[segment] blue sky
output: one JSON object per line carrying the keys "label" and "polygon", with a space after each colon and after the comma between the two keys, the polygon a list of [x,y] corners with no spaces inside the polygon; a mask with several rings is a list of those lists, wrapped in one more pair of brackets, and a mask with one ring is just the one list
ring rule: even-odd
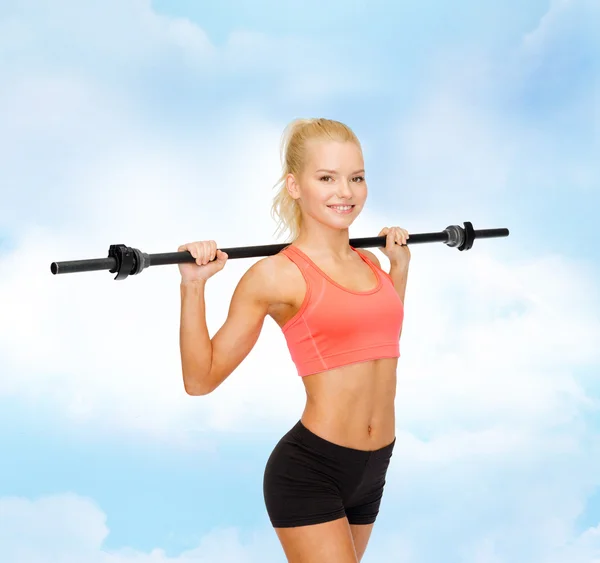
{"label": "blue sky", "polygon": [[[179,294],[176,268],[154,268],[118,284],[106,272],[52,278],[48,268],[51,261],[105,256],[109,245],[120,241],[150,252],[168,251],[189,240],[215,238],[222,247],[274,242],[269,206],[279,171],[279,137],[286,123],[297,116],[327,116],[348,122],[363,141],[370,192],[368,206],[351,234],[366,237],[393,223],[415,232],[436,231],[469,219],[479,228],[510,227],[509,239],[476,243],[472,252],[460,253],[440,245],[421,246],[413,252],[398,384],[398,440],[383,508],[364,563],[592,563],[600,561],[599,351],[600,334],[599,255],[595,244],[600,188],[598,133],[598,41],[593,29],[600,16],[597,0],[484,4],[466,0],[445,7],[429,2],[225,2],[112,0],[96,5],[68,0],[54,3],[5,1],[0,7],[0,374],[0,560],[9,562],[180,563],[282,562],[282,553],[264,511],[261,486],[264,464],[277,440],[300,417],[304,395],[280,333],[268,322],[252,355],[216,393],[203,399],[184,396],[177,347]],[[231,292],[249,261],[231,262],[208,289],[208,322],[213,333],[224,320]]]}

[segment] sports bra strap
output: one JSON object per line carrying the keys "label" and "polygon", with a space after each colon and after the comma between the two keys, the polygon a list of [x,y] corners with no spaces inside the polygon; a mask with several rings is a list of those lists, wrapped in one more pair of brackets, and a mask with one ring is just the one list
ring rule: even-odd
{"label": "sports bra strap", "polygon": [[281,252],[286,255],[289,259],[297,265],[301,272],[307,283],[310,283],[308,279],[311,275],[320,274],[314,270],[313,264],[305,255],[293,246],[289,245],[290,246],[285,247]]}

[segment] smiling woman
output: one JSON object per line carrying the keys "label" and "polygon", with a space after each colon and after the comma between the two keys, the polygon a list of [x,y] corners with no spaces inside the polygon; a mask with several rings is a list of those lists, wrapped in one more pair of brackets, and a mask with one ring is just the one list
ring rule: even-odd
{"label": "smiling woman", "polygon": [[[302,212],[298,199],[289,192],[287,184],[288,180],[294,181],[305,171],[312,180],[333,183],[341,171],[335,169],[319,168],[315,169],[315,152],[317,158],[326,156],[318,151],[309,151],[309,145],[321,141],[321,149],[332,151],[349,151],[349,155],[339,154],[330,156],[330,163],[336,160],[347,165],[353,162],[362,162],[362,152],[360,142],[352,130],[344,124],[337,121],[321,119],[297,119],[289,124],[283,135],[281,150],[283,165],[282,174],[276,186],[278,190],[273,202],[272,214],[278,221],[277,235],[288,229],[291,241],[298,237],[302,223]],[[349,174],[353,182],[357,179],[364,183],[364,170],[362,166]],[[336,142],[322,143],[327,140]]]}
{"label": "smiling woman", "polygon": [[267,463],[264,476],[264,495],[267,511],[289,562],[330,561],[353,563],[362,559],[379,509],[395,441],[395,413],[396,371],[404,313],[404,299],[410,256],[407,231],[397,227],[380,231],[386,242],[383,252],[390,259],[390,273],[383,271],[377,257],[369,251],[356,249],[349,244],[349,228],[364,207],[368,195],[361,145],[349,126],[328,119],[301,119],[289,124],[282,141],[283,168],[272,210],[279,219],[279,228],[289,230],[291,243],[276,254],[260,260],[245,273],[234,292],[226,322],[211,340],[206,326],[204,292],[206,281],[224,267],[228,257],[213,241],[189,243],[178,248],[191,253],[196,263],[182,263],[180,348],[185,389],[190,395],[206,395],[218,387],[240,364],[256,344],[267,314],[280,326],[308,397],[301,419],[276,445]]}

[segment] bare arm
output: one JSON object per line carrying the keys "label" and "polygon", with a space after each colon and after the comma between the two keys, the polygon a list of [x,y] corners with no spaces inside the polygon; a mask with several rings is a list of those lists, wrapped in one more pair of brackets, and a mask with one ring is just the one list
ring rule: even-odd
{"label": "bare arm", "polygon": [[204,292],[206,281],[195,281],[181,284],[181,311],[180,344],[183,379],[186,392],[191,395],[205,395],[216,389],[238,366],[249,353],[257,341],[270,305],[269,288],[269,266],[264,258],[252,266],[241,279],[233,295],[226,321],[211,340],[206,323]]}
{"label": "bare arm", "polygon": [[392,279],[395,289],[404,305],[407,282],[408,274],[408,264],[403,264],[401,265],[392,263],[389,274]]}
{"label": "bare arm", "polygon": [[184,386],[187,393],[191,395],[200,395],[205,374],[209,372],[212,359],[212,347],[207,326],[205,312],[205,280],[195,280],[188,282],[182,282],[180,286],[181,302],[180,325],[180,349]]}

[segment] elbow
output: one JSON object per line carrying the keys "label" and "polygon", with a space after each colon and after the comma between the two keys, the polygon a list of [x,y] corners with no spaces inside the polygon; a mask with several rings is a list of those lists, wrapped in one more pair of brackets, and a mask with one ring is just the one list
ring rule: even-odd
{"label": "elbow", "polygon": [[194,377],[189,377],[184,374],[183,382],[184,384],[184,389],[187,395],[192,396],[205,396],[211,393],[214,390],[203,381],[206,378]]}
{"label": "elbow", "polygon": [[199,385],[193,384],[184,384],[184,388],[187,395],[192,396],[205,396],[211,393],[213,390]]}

